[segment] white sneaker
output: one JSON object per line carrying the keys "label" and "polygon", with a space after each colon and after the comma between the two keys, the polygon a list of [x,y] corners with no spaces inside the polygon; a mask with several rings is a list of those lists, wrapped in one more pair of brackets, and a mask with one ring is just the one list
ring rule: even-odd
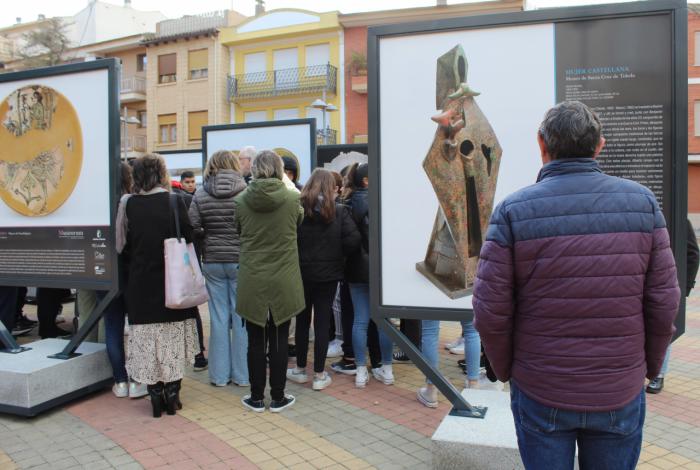
{"label": "white sneaker", "polygon": [[356,366],[355,383],[356,388],[365,388],[369,380],[369,375],[366,366]]}
{"label": "white sneaker", "polygon": [[453,341],[445,344],[445,349],[449,350],[458,346],[464,344],[464,339],[463,337],[459,337]]}
{"label": "white sneaker", "polygon": [[343,354],[342,345],[342,341],[337,339],[333,339],[329,344],[327,352],[327,358],[334,358],[341,357]]}
{"label": "white sneaker", "polygon": [[146,396],[148,394],[147,385],[135,382],[129,382],[129,398],[138,398]]}
{"label": "white sneaker", "polygon": [[438,408],[437,390],[435,386],[431,384],[427,384],[426,386],[420,388],[417,393],[417,398],[420,403],[427,407],[432,408]]}
{"label": "white sneaker", "polygon": [[384,365],[380,367],[372,369],[372,374],[376,380],[380,381],[386,385],[392,385],[394,382],[393,370],[391,365]]}
{"label": "white sneaker", "polygon": [[465,352],[465,349],[463,341],[462,343],[457,346],[454,347],[449,349],[449,353],[452,354],[457,355],[464,356]]}
{"label": "white sneaker", "polygon": [[287,379],[293,382],[300,384],[304,384],[308,382],[308,376],[305,370],[306,369],[293,368],[287,369],[287,373],[286,375]]}
{"label": "white sneaker", "polygon": [[324,371],[322,377],[314,376],[312,385],[312,389],[318,391],[322,390],[329,386],[332,382],[330,375]]}
{"label": "white sneaker", "polygon": [[127,383],[125,382],[121,382],[119,383],[115,383],[112,388],[112,391],[114,395],[118,398],[124,398],[129,396],[129,387]]}

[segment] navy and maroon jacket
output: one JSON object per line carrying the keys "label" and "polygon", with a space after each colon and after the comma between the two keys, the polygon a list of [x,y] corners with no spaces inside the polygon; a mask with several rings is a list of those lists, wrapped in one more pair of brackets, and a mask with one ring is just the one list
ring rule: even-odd
{"label": "navy and maroon jacket", "polygon": [[645,376],[652,380],[659,373],[666,349],[672,337],[680,296],[675,264],[663,215],[652,192],[635,182],[605,175],[592,158],[554,160],[543,167],[537,183],[508,196],[494,211],[480,255],[473,300],[475,324],[496,375],[503,381],[512,379],[528,397],[547,406],[578,411],[605,411],[617,409],[631,402],[642,390]]}

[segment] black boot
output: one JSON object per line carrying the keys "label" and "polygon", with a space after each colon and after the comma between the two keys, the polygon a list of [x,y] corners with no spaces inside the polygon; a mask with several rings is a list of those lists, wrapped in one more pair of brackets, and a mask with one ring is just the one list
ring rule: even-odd
{"label": "black boot", "polygon": [[177,410],[181,410],[183,408],[182,403],[180,399],[180,392],[182,379],[179,380],[174,382],[175,383],[176,395],[176,399],[175,403],[176,407]]}
{"label": "black boot", "polygon": [[148,385],[147,388],[150,397],[152,408],[154,418],[160,418],[162,414],[162,410],[164,406],[164,393],[163,382],[159,382],[153,385]]}
{"label": "black boot", "polygon": [[178,382],[169,382],[165,384],[165,403],[166,411],[168,415],[175,415],[176,413],[178,397]]}

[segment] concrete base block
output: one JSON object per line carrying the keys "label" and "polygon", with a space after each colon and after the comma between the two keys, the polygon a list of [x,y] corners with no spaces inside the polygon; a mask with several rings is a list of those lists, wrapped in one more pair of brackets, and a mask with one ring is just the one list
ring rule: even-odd
{"label": "concrete base block", "polygon": [[24,345],[32,349],[18,354],[8,354],[0,353],[0,412],[15,414],[25,416],[32,416],[88,393],[101,389],[112,382],[112,372],[104,344],[84,343],[77,349],[79,356],[66,360],[47,358],[61,351],[69,341],[58,339],[46,339]]}
{"label": "concrete base block", "polygon": [[433,468],[438,470],[457,469],[503,470],[524,468],[519,455],[515,430],[510,405],[510,393],[490,390],[476,390],[466,389],[461,393],[470,404],[488,407],[486,417],[482,419],[446,416],[432,437],[433,457]]}

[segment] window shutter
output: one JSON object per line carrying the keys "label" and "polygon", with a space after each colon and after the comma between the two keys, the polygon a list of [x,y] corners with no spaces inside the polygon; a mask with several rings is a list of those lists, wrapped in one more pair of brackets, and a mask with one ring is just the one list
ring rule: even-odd
{"label": "window shutter", "polygon": [[208,69],[208,49],[200,49],[198,50],[192,50],[188,52],[188,56],[189,68],[190,71],[197,70]]}
{"label": "window shutter", "polygon": [[191,141],[197,140],[201,140],[201,128],[208,124],[208,111],[199,111],[197,112],[192,112],[188,113],[188,140]]}
{"label": "window shutter", "polygon": [[158,58],[158,68],[160,76],[165,75],[172,75],[176,74],[176,53],[161,55]]}
{"label": "window shutter", "polygon": [[158,118],[158,122],[159,126],[168,125],[175,125],[176,123],[176,114],[166,114],[164,115],[159,115]]}

